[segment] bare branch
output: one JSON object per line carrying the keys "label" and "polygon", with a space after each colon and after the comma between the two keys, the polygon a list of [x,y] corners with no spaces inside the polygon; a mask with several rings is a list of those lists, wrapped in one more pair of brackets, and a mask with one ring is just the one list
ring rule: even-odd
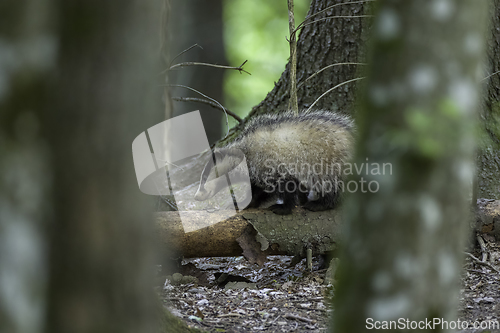
{"label": "bare branch", "polygon": [[181,52],[174,57],[169,64],[169,67],[171,67],[171,66],[175,59],[176,59],[182,55],[183,54],[187,52],[196,47],[198,47],[202,49],[203,49],[200,45],[196,44],[193,45],[186,49]]}
{"label": "bare branch", "polygon": [[354,63],[349,62],[345,63],[339,63],[331,64],[322,68],[314,73],[310,76],[300,83],[298,84],[297,89],[297,90],[301,88],[305,83],[306,82],[323,71],[327,69],[335,66],[344,65],[368,65],[365,63]]}
{"label": "bare branch", "polygon": [[208,63],[192,62],[185,62],[177,64],[176,64],[165,70],[161,73],[177,68],[180,68],[190,66],[205,66],[218,68],[227,69],[232,69],[237,70],[241,73],[243,72],[248,74],[251,75],[251,74],[242,68],[246,63],[249,60],[245,60],[241,65],[237,67],[220,65],[212,64]]}
{"label": "bare branch", "polygon": [[288,6],[289,27],[290,35],[290,93],[289,108],[296,114],[298,114],[297,84],[296,74],[297,60],[296,52],[297,48],[297,41],[295,31],[294,8],[293,0],[287,0]]}
{"label": "bare branch", "polygon": [[236,120],[241,123],[243,121],[241,117],[240,117],[234,113],[227,109],[222,109],[218,104],[209,100],[199,99],[201,98],[187,97],[172,97],[173,102],[174,101],[187,102],[195,102],[207,104],[215,108],[224,111],[224,110],[228,113],[227,114],[231,116]]}
{"label": "bare branch", "polygon": [[177,84],[168,84],[163,86],[174,87],[179,87],[187,89],[197,93],[206,98],[214,102],[224,111],[226,119],[226,123],[227,131],[226,135],[224,138],[228,136],[229,133],[228,116],[227,110],[223,107],[221,103],[220,103],[216,100],[210,97],[191,87]]}
{"label": "bare branch", "polygon": [[317,102],[323,97],[329,93],[337,88],[342,86],[348,83],[363,79],[366,77],[358,77],[360,78],[355,78],[341,83],[328,90],[316,99],[312,104],[306,111],[306,112],[310,111]]}

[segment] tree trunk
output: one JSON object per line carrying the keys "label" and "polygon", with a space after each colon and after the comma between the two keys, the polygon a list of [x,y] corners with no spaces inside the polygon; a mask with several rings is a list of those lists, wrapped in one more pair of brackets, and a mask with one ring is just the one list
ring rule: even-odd
{"label": "tree trunk", "polygon": [[492,19],[488,44],[488,67],[487,92],[481,114],[481,125],[482,135],[480,136],[478,156],[478,194],[480,198],[500,199],[500,77],[499,73],[500,69],[500,64],[498,60],[500,57],[500,35],[498,32],[500,25],[500,0],[494,0],[491,4]]}
{"label": "tree trunk", "polygon": [[[328,20],[319,20],[331,16],[357,16],[364,15],[366,5],[362,3],[357,3],[350,5],[340,5],[314,17],[309,22],[317,20],[321,21],[306,26],[301,30],[297,42],[297,81],[299,85],[316,72],[329,65],[337,63],[351,63],[362,62],[364,58],[364,47],[366,40],[367,18],[333,18]],[[327,69],[306,82],[297,92],[299,110],[306,109],[322,94],[336,85],[359,76],[359,65],[339,65]],[[273,89],[264,100],[252,109],[247,119],[259,114],[279,112],[287,109],[290,95],[289,73],[290,69],[288,65]],[[326,95],[316,103],[314,109],[323,109],[341,112],[347,114],[353,114],[355,97],[355,82],[345,85]],[[312,15],[332,5],[346,3],[342,0],[312,0],[308,16]],[[236,138],[242,126],[238,126],[232,129],[231,134],[224,142]]]}
{"label": "tree trunk", "polygon": [[[355,193],[345,205],[347,236],[336,301],[335,320],[335,332],[367,332],[376,321],[406,319],[420,321],[437,319],[456,320],[457,298],[466,226],[469,215],[469,205],[473,167],[474,130],[472,126],[479,93],[477,74],[482,56],[486,3],[474,1],[454,2],[450,5],[426,5],[416,0],[400,1],[386,0],[378,2],[378,14],[374,24],[373,47],[366,89],[363,93],[364,101],[358,118],[359,138],[355,162],[359,164],[369,162],[371,171],[357,176],[353,180],[379,183],[379,190],[375,193]],[[392,172],[381,175],[373,172],[373,163],[392,163]],[[422,331],[447,331],[436,325],[435,330],[425,327]]]}

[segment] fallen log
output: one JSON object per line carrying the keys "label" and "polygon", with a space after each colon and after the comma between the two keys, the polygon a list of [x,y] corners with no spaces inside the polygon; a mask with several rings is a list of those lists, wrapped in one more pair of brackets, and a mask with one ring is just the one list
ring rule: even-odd
{"label": "fallen log", "polygon": [[[223,211],[218,211],[211,213],[195,211],[182,212],[182,221],[180,213],[176,211],[155,213],[156,224],[160,242],[172,252],[184,257],[239,256],[245,251],[245,257],[251,261],[260,262],[255,258],[259,253],[265,255],[273,255],[277,254],[305,256],[306,249],[310,247],[315,255],[335,250],[341,235],[340,211],[310,212],[297,207],[291,215],[281,216],[266,210],[248,209],[226,218],[229,214]],[[475,229],[479,232],[500,239],[500,200],[478,199]],[[209,226],[197,228],[197,222],[203,226],[209,224]],[[185,232],[185,228],[195,231]]]}
{"label": "fallen log", "polygon": [[[195,257],[226,256],[237,256],[242,255],[242,248],[248,247],[251,230],[254,230],[255,242],[266,255],[276,254],[299,255],[305,255],[306,248],[312,248],[314,254],[322,254],[327,251],[334,250],[340,237],[340,220],[338,211],[310,212],[297,207],[291,215],[281,216],[266,210],[259,210],[251,209],[242,211],[231,217],[224,219],[227,213],[220,211],[211,213],[194,211],[182,212],[160,212],[155,214],[158,235],[162,244],[186,258]],[[197,222],[203,225],[212,224],[199,229],[195,228]],[[185,228],[195,231],[185,232]],[[213,224],[206,219],[213,220]],[[188,220],[189,225],[185,225]]]}

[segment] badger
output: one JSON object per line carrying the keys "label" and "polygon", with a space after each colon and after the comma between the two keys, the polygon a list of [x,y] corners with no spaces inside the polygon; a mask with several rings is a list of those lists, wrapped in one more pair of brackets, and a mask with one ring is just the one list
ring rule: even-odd
{"label": "badger", "polygon": [[195,195],[196,200],[205,200],[213,196],[223,188],[216,182],[206,182],[231,172],[242,172],[240,163],[246,157],[251,188],[252,199],[248,207],[257,207],[264,203],[275,199],[277,203],[268,208],[273,212],[282,215],[290,214],[293,207],[298,204],[311,211],[320,211],[334,208],[338,204],[344,184],[343,179],[343,166],[352,158],[355,129],[352,119],[348,116],[330,111],[315,111],[296,113],[288,111],[277,114],[266,114],[255,117],[247,123],[239,137],[235,141],[213,151],[213,157],[206,165],[202,173],[198,190]]}

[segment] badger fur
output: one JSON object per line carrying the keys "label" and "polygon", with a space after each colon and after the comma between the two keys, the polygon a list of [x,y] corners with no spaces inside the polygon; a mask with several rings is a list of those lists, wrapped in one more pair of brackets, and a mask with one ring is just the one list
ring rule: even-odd
{"label": "badger fur", "polygon": [[350,117],[329,111],[315,111],[296,114],[290,111],[279,114],[267,114],[256,117],[247,124],[238,139],[224,147],[215,149],[213,157],[207,164],[202,174],[199,187],[194,199],[204,200],[213,196],[223,188],[215,182],[209,187],[206,180],[222,176],[232,170],[237,172],[244,155],[247,162],[252,194],[252,200],[249,207],[258,207],[262,202],[274,199],[279,202],[269,208],[275,213],[283,215],[291,213],[293,207],[298,203],[308,210],[315,211],[331,209],[338,203],[343,185],[342,171],[345,164],[352,156],[354,136],[354,124]]}

